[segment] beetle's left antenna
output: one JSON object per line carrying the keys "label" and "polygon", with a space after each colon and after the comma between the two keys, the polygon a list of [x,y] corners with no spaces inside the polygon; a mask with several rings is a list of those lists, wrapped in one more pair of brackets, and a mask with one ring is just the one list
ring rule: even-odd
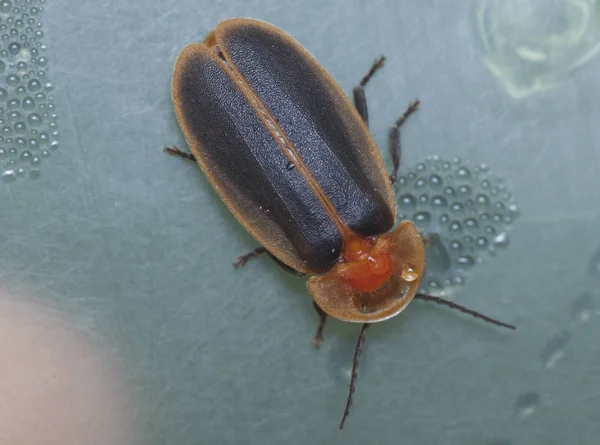
{"label": "beetle's left antenna", "polygon": [[359,363],[359,358],[365,339],[367,330],[371,324],[365,323],[362,327],[356,345],[353,357],[352,369],[350,385],[346,403],[342,419],[339,426],[339,429],[342,430],[344,426],[346,420],[349,414],[350,408],[352,404],[353,398],[353,394],[355,391],[355,386],[357,375],[357,371]]}
{"label": "beetle's left antenna", "polygon": [[459,311],[470,315],[474,317],[485,321],[492,324],[502,327],[514,330],[516,329],[516,326],[503,322],[487,316],[479,312],[472,310],[448,300],[443,299],[435,296],[423,294],[416,294],[413,298],[418,299],[425,301],[433,302],[437,304],[446,306],[452,309],[459,310]]}

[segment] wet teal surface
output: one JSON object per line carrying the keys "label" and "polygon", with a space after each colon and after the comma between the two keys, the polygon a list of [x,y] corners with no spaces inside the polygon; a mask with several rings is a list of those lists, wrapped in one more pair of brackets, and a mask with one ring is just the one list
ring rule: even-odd
{"label": "wet teal surface", "polygon": [[[481,1],[462,6],[440,1],[320,2],[256,1],[220,2],[193,0],[132,2],[73,0],[47,0],[41,17],[60,133],[60,148],[41,164],[37,181],[26,176],[1,185],[0,273],[5,287],[34,293],[39,299],[61,305],[89,333],[100,339],[125,370],[138,443],[435,444],[596,444],[600,433],[600,345],[600,229],[600,178],[600,59],[592,57],[589,40],[577,68],[552,74],[552,84],[517,98],[490,68],[476,17]],[[452,216],[450,206],[457,200],[465,206],[469,196],[447,200],[449,221],[440,224],[441,209],[429,229],[439,240],[430,250],[430,276],[438,284],[427,289],[518,326],[517,332],[504,331],[439,307],[416,302],[394,320],[371,327],[366,341],[352,413],[343,432],[337,430],[346,395],[350,362],[359,326],[330,321],[320,351],[310,346],[317,320],[302,280],[286,275],[265,257],[234,273],[231,260],[256,245],[228,213],[196,166],[162,154],[163,145],[186,146],[171,107],[169,76],[180,48],[203,38],[218,21],[235,15],[264,19],[288,31],[318,58],[348,93],[378,53],[387,55],[386,68],[373,79],[367,91],[372,133],[386,157],[387,129],[415,96],[422,100],[421,110],[403,127],[403,174],[418,173],[418,164],[457,159],[468,163],[472,173],[484,163],[509,191],[500,221],[477,224],[495,229],[479,247],[480,232],[469,233],[468,215]],[[429,212],[438,193],[436,180],[423,185],[398,185],[397,194],[429,195]],[[454,186],[469,185],[476,208],[481,181],[468,178]],[[492,253],[487,250],[499,233],[507,233],[508,245]],[[513,203],[519,210],[508,224],[504,219]],[[452,221],[461,223],[460,234],[453,233]],[[454,253],[452,241],[460,242],[463,250]],[[533,70],[552,70],[550,62]],[[497,201],[489,191],[490,207]]]}

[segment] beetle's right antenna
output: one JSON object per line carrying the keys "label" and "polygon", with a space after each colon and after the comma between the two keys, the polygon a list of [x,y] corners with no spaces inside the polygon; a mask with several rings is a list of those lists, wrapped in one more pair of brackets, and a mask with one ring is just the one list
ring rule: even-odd
{"label": "beetle's right antenna", "polygon": [[514,330],[517,328],[513,325],[508,324],[492,318],[475,311],[462,306],[448,300],[443,299],[439,297],[434,296],[425,294],[417,294],[413,297],[416,299],[433,302],[437,304],[444,305],[451,308],[451,309],[455,309],[472,316],[483,320],[489,323]]}
{"label": "beetle's right antenna", "polygon": [[342,419],[339,426],[339,429],[342,430],[344,426],[346,420],[349,414],[350,408],[352,404],[353,394],[355,391],[355,384],[357,376],[357,371],[359,363],[359,358],[366,335],[366,331],[370,325],[369,323],[365,323],[362,327],[361,331],[358,338],[353,357],[353,361],[352,368],[351,378],[348,395]]}

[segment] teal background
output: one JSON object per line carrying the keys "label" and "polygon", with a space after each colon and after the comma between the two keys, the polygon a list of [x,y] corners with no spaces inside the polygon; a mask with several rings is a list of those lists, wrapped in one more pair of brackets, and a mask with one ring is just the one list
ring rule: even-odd
{"label": "teal background", "polygon": [[[558,87],[517,100],[508,95],[500,82],[482,65],[473,18],[474,3],[430,0],[308,1],[267,0],[235,1],[176,0],[135,2],[76,0],[48,0],[42,16],[61,132],[61,147],[43,167],[40,179],[1,184],[2,208],[1,269],[7,285],[34,290],[39,297],[58,303],[101,339],[125,370],[140,444],[220,443],[467,444],[596,444],[600,435],[600,321],[596,307],[599,296],[600,158],[600,60],[596,58],[567,75]],[[386,148],[388,127],[411,99],[419,97],[423,107],[402,132],[405,166],[410,166],[434,154],[486,163],[503,175],[522,211],[512,228],[510,248],[475,268],[453,300],[519,326],[513,334],[443,309],[417,301],[394,320],[372,327],[366,342],[354,405],[344,432],[337,431],[347,390],[347,376],[358,327],[329,320],[321,350],[310,347],[317,320],[303,281],[283,273],[265,257],[234,273],[231,261],[256,245],[228,213],[196,166],[162,154],[163,145],[186,146],[170,105],[170,77],[175,59],[182,46],[202,39],[222,18],[248,16],[266,20],[288,31],[319,59],[348,93],[378,53],[388,56],[386,67],[367,88],[371,126],[377,145]]]}

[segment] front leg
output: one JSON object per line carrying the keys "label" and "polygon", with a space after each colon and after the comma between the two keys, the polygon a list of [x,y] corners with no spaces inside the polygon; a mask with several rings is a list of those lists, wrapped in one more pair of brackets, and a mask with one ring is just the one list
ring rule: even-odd
{"label": "front leg", "polygon": [[353,89],[353,94],[355,107],[365,123],[366,123],[368,127],[368,111],[365,90],[364,88],[373,75],[380,69],[382,68],[385,62],[385,56],[380,56],[374,61],[366,75],[362,78],[358,85]]}
{"label": "front leg", "polygon": [[420,103],[418,99],[409,104],[409,106],[392,127],[389,134],[389,149],[393,165],[393,169],[390,175],[390,180],[393,185],[396,182],[400,165],[401,157],[400,128],[406,121],[408,117],[418,110]]}

